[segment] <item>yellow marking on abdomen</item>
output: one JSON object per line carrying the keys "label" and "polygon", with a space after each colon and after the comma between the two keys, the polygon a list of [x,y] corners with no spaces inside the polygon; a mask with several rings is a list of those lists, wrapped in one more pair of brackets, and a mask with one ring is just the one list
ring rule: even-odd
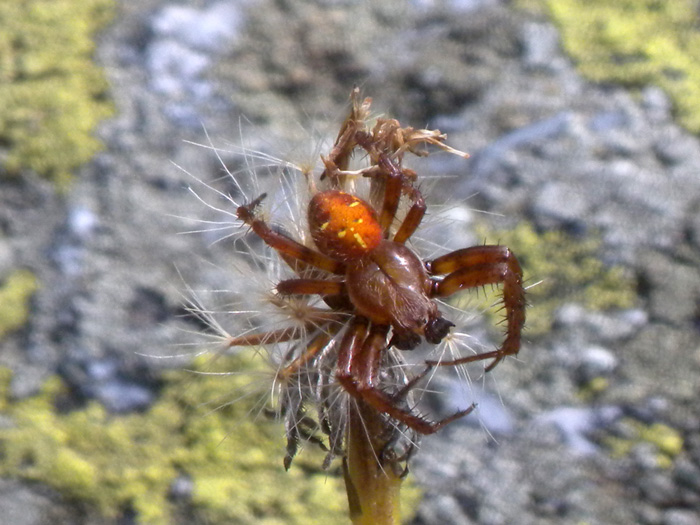
{"label": "yellow marking on abdomen", "polygon": [[362,237],[359,233],[354,233],[354,237],[357,242],[362,248],[366,249],[368,247],[367,246]]}

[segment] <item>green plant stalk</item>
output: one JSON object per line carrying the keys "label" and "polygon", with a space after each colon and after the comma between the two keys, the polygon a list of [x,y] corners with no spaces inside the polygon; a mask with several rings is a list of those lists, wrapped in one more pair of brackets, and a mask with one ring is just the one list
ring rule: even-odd
{"label": "green plant stalk", "polygon": [[344,475],[349,503],[350,515],[353,525],[396,525],[400,524],[400,491],[402,479],[395,471],[392,465],[381,465],[381,452],[387,443],[381,436],[386,435],[385,422],[379,412],[360,400],[354,400],[351,404],[347,434],[347,453],[343,465]]}

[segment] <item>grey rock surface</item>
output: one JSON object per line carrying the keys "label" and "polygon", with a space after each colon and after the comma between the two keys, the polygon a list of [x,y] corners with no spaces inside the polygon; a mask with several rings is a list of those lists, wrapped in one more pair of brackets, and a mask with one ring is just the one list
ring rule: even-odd
{"label": "grey rock surface", "polygon": [[[14,395],[32,395],[47,376],[58,371],[84,398],[97,398],[116,413],[147,407],[156,394],[154,381],[162,367],[183,367],[187,359],[158,359],[189,340],[182,317],[182,288],[235,289],[237,282],[225,269],[237,255],[224,243],[211,244],[218,236],[179,234],[192,226],[185,218],[221,219],[192,197],[190,172],[207,181],[222,176],[214,153],[184,142],[237,141],[240,123],[251,146],[279,156],[272,145],[298,140],[301,128],[327,130],[331,140],[353,82],[360,84],[379,109],[417,127],[437,127],[449,134],[449,142],[473,154],[467,166],[445,155],[427,158],[425,176],[452,175],[431,186],[430,202],[459,201],[500,229],[528,220],[541,230],[561,230],[575,236],[601,235],[601,260],[621,266],[638,280],[639,303],[633,310],[597,312],[576,303],[560,305],[551,334],[527,342],[517,360],[509,360],[483,381],[482,413],[423,441],[412,471],[426,494],[414,524],[510,524],[514,523],[671,524],[700,523],[700,412],[697,407],[700,366],[700,143],[673,122],[669,100],[655,87],[647,87],[638,98],[615,86],[596,86],[581,78],[559,47],[557,32],[547,21],[529,19],[499,0],[472,2],[276,2],[265,0],[200,2],[193,6],[152,0],[120,3],[120,16],[101,38],[97,57],[108,73],[118,114],[99,129],[107,149],[81,170],[69,195],[61,198],[42,180],[0,181],[0,222],[9,226],[0,241],[0,278],[11,265],[29,266],[41,280],[29,327],[3,342],[2,362],[15,369]],[[605,438],[626,435],[628,419],[671,426],[684,440],[684,449],[668,468],[659,468],[654,447],[642,442],[624,457],[612,457]],[[0,514],[18,516],[15,524],[30,525],[49,515],[45,495],[5,481],[0,490]],[[581,385],[603,377],[608,387],[590,400],[580,397]],[[472,245],[474,232],[465,231],[449,245]],[[223,159],[233,170],[243,161],[232,154]],[[498,418],[488,419],[489,401],[498,404]],[[33,511],[20,516],[15,506],[26,503]]]}

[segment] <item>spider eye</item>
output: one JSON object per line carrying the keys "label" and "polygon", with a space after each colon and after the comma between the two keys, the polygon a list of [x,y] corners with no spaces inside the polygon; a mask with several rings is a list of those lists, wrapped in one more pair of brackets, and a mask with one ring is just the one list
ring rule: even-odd
{"label": "spider eye", "polygon": [[455,326],[453,323],[441,317],[435,317],[428,322],[425,329],[425,337],[428,342],[432,344],[438,344],[447,336],[451,327]]}

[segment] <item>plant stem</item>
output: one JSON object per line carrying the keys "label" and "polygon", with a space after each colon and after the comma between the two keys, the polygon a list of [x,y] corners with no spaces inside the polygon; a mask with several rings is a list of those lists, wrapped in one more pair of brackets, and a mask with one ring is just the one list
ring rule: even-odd
{"label": "plant stem", "polygon": [[394,465],[381,463],[381,453],[386,445],[386,423],[377,411],[362,401],[355,399],[350,404],[350,416],[347,429],[347,454],[343,461],[344,474],[350,509],[350,515],[353,525],[398,525],[400,521],[400,490],[402,479],[395,472]]}

